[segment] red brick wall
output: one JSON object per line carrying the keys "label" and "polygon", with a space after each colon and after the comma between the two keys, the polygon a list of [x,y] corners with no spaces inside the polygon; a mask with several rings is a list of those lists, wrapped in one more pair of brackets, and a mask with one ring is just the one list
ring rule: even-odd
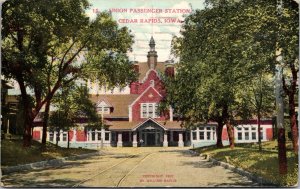
{"label": "red brick wall", "polygon": [[272,140],[273,139],[273,135],[272,128],[267,128],[266,131],[266,139],[268,140]]}
{"label": "red brick wall", "polygon": [[[147,118],[139,118],[141,117],[140,112],[141,107],[141,103],[159,103],[161,101],[162,97],[152,88],[150,88],[139,100],[135,102],[135,103],[132,107],[132,120],[135,121],[142,121],[146,119]],[[156,120],[165,120],[165,118],[162,114],[160,118],[156,118]]]}
{"label": "red brick wall", "polygon": [[146,79],[143,84],[142,82],[138,88],[138,94],[142,94],[150,85],[150,81],[153,80],[154,80],[154,88],[162,95],[164,95],[164,89],[162,81],[161,81],[154,70],[152,70],[148,75],[147,79]]}
{"label": "red brick wall", "polygon": [[227,129],[225,126],[223,129],[222,136],[222,140],[228,140],[228,136]]}
{"label": "red brick wall", "polygon": [[73,137],[74,133],[73,130],[70,130],[68,134],[69,136],[69,140],[71,141]]}
{"label": "red brick wall", "polygon": [[130,94],[139,94],[139,85],[141,85],[137,82],[132,82],[130,85]]}
{"label": "red brick wall", "polygon": [[39,131],[33,131],[33,139],[36,140],[40,140],[41,134],[41,132]]}
{"label": "red brick wall", "polygon": [[86,141],[87,140],[85,131],[77,131],[76,134],[76,140],[79,141]]}

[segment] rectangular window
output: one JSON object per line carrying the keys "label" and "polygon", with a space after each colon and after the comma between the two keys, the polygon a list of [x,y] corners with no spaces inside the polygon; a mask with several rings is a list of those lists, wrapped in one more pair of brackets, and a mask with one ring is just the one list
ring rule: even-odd
{"label": "rectangular window", "polygon": [[95,131],[92,131],[91,134],[92,141],[95,141]]}
{"label": "rectangular window", "polygon": [[63,133],[63,141],[67,141],[67,133]]}
{"label": "rectangular window", "polygon": [[249,132],[245,132],[245,140],[249,140]]}
{"label": "rectangular window", "polygon": [[238,140],[242,140],[242,132],[238,132]]}
{"label": "rectangular window", "polygon": [[147,117],[154,118],[158,118],[159,116],[159,112],[158,105],[155,103],[142,103],[141,106],[141,118],[149,118]]}
{"label": "rectangular window", "polygon": [[214,130],[212,134],[213,140],[215,140],[215,134]]}
{"label": "rectangular window", "polygon": [[97,138],[98,141],[101,141],[101,132],[97,132],[98,135]]}
{"label": "rectangular window", "polygon": [[54,139],[54,134],[53,133],[49,133],[49,141],[53,141]]}
{"label": "rectangular window", "polygon": [[256,132],[252,132],[252,140],[256,140]]}
{"label": "rectangular window", "polygon": [[199,127],[199,130],[204,130],[204,127]]}
{"label": "rectangular window", "polygon": [[243,129],[241,127],[237,127],[237,130],[241,131]]}
{"label": "rectangular window", "polygon": [[109,141],[109,134],[111,134],[106,132],[105,135],[105,141]]}
{"label": "rectangular window", "polygon": [[197,140],[196,131],[192,131],[192,138],[193,140]]}
{"label": "rectangular window", "polygon": [[255,127],[251,127],[251,130],[254,131],[257,129]]}
{"label": "rectangular window", "polygon": [[200,131],[202,132],[199,132],[199,134],[200,140],[204,140],[204,132]]}
{"label": "rectangular window", "polygon": [[153,104],[148,104],[148,117],[153,118],[154,117],[153,112],[153,107],[154,109]]}
{"label": "rectangular window", "polygon": [[207,133],[207,140],[211,140],[211,132],[209,130]]}

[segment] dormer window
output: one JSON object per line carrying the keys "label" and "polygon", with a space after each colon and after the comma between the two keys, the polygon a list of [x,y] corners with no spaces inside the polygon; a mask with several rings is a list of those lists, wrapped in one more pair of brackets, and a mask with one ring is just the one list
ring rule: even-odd
{"label": "dormer window", "polygon": [[96,106],[97,113],[100,114],[110,114],[110,109],[112,106],[110,103],[106,102],[103,100],[101,101],[99,101]]}
{"label": "dormer window", "polygon": [[110,109],[111,108],[107,107],[101,106],[103,107],[97,107],[97,110],[98,114],[110,114]]}

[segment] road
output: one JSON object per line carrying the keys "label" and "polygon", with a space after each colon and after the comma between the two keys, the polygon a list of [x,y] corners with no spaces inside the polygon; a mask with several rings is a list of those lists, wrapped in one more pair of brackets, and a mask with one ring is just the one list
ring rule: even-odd
{"label": "road", "polygon": [[143,187],[147,186],[152,187],[164,187],[168,186],[175,187],[247,187],[259,186],[241,175],[235,173],[220,166],[216,166],[199,156],[192,155],[187,149],[179,148],[110,148],[103,150],[104,155],[92,157],[87,159],[70,161],[65,165],[58,167],[41,170],[36,170],[28,172],[16,173],[3,176],[2,181],[5,187],[134,187]]}

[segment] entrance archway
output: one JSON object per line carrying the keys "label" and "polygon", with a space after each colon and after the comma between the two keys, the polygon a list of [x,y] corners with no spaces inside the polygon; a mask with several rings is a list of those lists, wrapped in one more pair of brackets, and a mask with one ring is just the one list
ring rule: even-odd
{"label": "entrance archway", "polygon": [[139,137],[138,142],[139,142],[139,146],[159,146],[163,146],[163,137],[164,129],[159,125],[151,120],[149,120],[145,122],[137,128],[137,132],[139,133]]}

